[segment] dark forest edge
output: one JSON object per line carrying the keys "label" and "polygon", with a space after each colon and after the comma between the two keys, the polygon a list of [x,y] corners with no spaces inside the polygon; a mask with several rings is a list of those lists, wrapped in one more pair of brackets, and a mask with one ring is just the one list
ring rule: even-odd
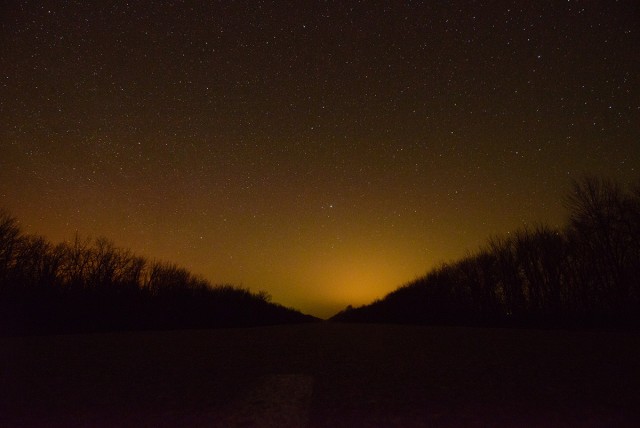
{"label": "dark forest edge", "polygon": [[332,321],[351,322],[376,322],[445,325],[561,328],[640,328],[640,186],[626,190],[613,181],[594,177],[587,177],[573,182],[564,202],[569,214],[568,224],[559,230],[543,225],[532,228],[523,228],[506,236],[492,238],[475,253],[455,262],[444,264],[422,277],[369,304],[356,308],[350,307],[332,317]]}
{"label": "dark forest edge", "polygon": [[254,293],[247,289],[229,285],[215,285],[174,264],[158,261],[151,261],[116,246],[106,238],[84,239],[76,236],[74,240],[53,245],[41,236],[23,234],[19,226],[18,220],[5,211],[0,210],[0,335],[68,333],[128,330],[205,328],[218,327],[240,327],[313,321],[317,319],[273,302],[266,292]]}

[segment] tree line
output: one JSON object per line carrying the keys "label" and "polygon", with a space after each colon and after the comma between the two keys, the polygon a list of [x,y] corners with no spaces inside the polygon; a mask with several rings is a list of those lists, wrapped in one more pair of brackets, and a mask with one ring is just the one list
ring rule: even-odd
{"label": "tree line", "polygon": [[15,334],[77,332],[141,329],[204,328],[227,326],[245,326],[310,321],[314,318],[272,302],[267,292],[254,293],[247,289],[228,285],[213,285],[208,281],[174,264],[161,261],[152,261],[116,246],[106,238],[84,239],[76,235],[73,240],[54,245],[42,237],[23,233],[17,220],[5,211],[0,211],[0,334]]}
{"label": "tree line", "polygon": [[423,277],[392,292],[382,299],[355,309],[350,307],[333,317],[336,321],[517,326],[559,327],[640,326],[640,187],[626,189],[610,179],[587,177],[573,182],[564,202],[569,212],[568,224],[560,230],[543,225],[531,228],[523,228],[512,234],[492,238],[475,253],[455,262],[444,264]]}

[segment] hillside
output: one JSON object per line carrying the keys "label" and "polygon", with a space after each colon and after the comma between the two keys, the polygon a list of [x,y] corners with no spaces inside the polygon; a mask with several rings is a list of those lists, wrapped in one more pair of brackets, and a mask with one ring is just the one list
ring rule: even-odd
{"label": "hillside", "polygon": [[382,299],[358,308],[348,308],[332,317],[333,321],[356,322],[383,322],[433,324],[562,327],[640,327],[640,188],[626,191],[613,182],[595,178],[586,178],[573,184],[573,188],[565,201],[570,213],[568,225],[560,230],[541,225],[534,228],[524,228],[506,236],[493,238],[475,254],[458,261],[442,265],[425,276],[390,293]]}
{"label": "hillside", "polygon": [[55,245],[38,236],[27,235],[22,232],[16,219],[0,211],[0,335],[61,333],[126,330],[172,329],[247,326],[315,321],[315,318],[272,302],[269,294],[227,285],[213,285],[205,279],[194,275],[185,269],[170,263],[148,260],[116,246],[104,238],[93,240],[76,238],[72,241]]}

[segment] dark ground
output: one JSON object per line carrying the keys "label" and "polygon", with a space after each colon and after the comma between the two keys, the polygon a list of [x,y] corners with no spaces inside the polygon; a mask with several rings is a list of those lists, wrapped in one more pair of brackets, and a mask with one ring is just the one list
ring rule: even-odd
{"label": "dark ground", "polygon": [[[237,418],[238,412],[247,412],[246,399],[276,374],[282,387],[296,388],[297,379],[312,387],[310,398],[302,411],[307,427],[403,426],[640,426],[640,336],[639,332],[599,331],[552,331],[321,323],[315,324],[237,329],[99,334],[0,338],[0,426],[190,426],[265,426],[268,421]],[[253,408],[263,403],[253,397]]]}

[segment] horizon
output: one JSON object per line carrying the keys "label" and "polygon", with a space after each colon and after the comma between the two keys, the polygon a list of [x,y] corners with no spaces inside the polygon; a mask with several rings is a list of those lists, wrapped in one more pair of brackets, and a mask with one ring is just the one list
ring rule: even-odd
{"label": "horizon", "polygon": [[589,174],[610,178],[625,186],[638,182],[640,167],[640,38],[636,23],[639,7],[632,2],[561,3],[471,5],[457,0],[446,5],[397,5],[375,8],[349,2],[327,5],[167,5],[145,1],[109,8],[86,5],[9,5],[4,8],[0,32],[3,42],[2,62],[7,65],[0,87],[0,205],[17,218],[25,231],[59,242],[79,236],[105,237],[139,255],[175,263],[215,284],[230,284],[269,293],[275,302],[324,319],[347,307],[368,304],[440,265],[476,251],[488,238],[539,223],[562,227],[567,214],[562,202],[572,180]]}

